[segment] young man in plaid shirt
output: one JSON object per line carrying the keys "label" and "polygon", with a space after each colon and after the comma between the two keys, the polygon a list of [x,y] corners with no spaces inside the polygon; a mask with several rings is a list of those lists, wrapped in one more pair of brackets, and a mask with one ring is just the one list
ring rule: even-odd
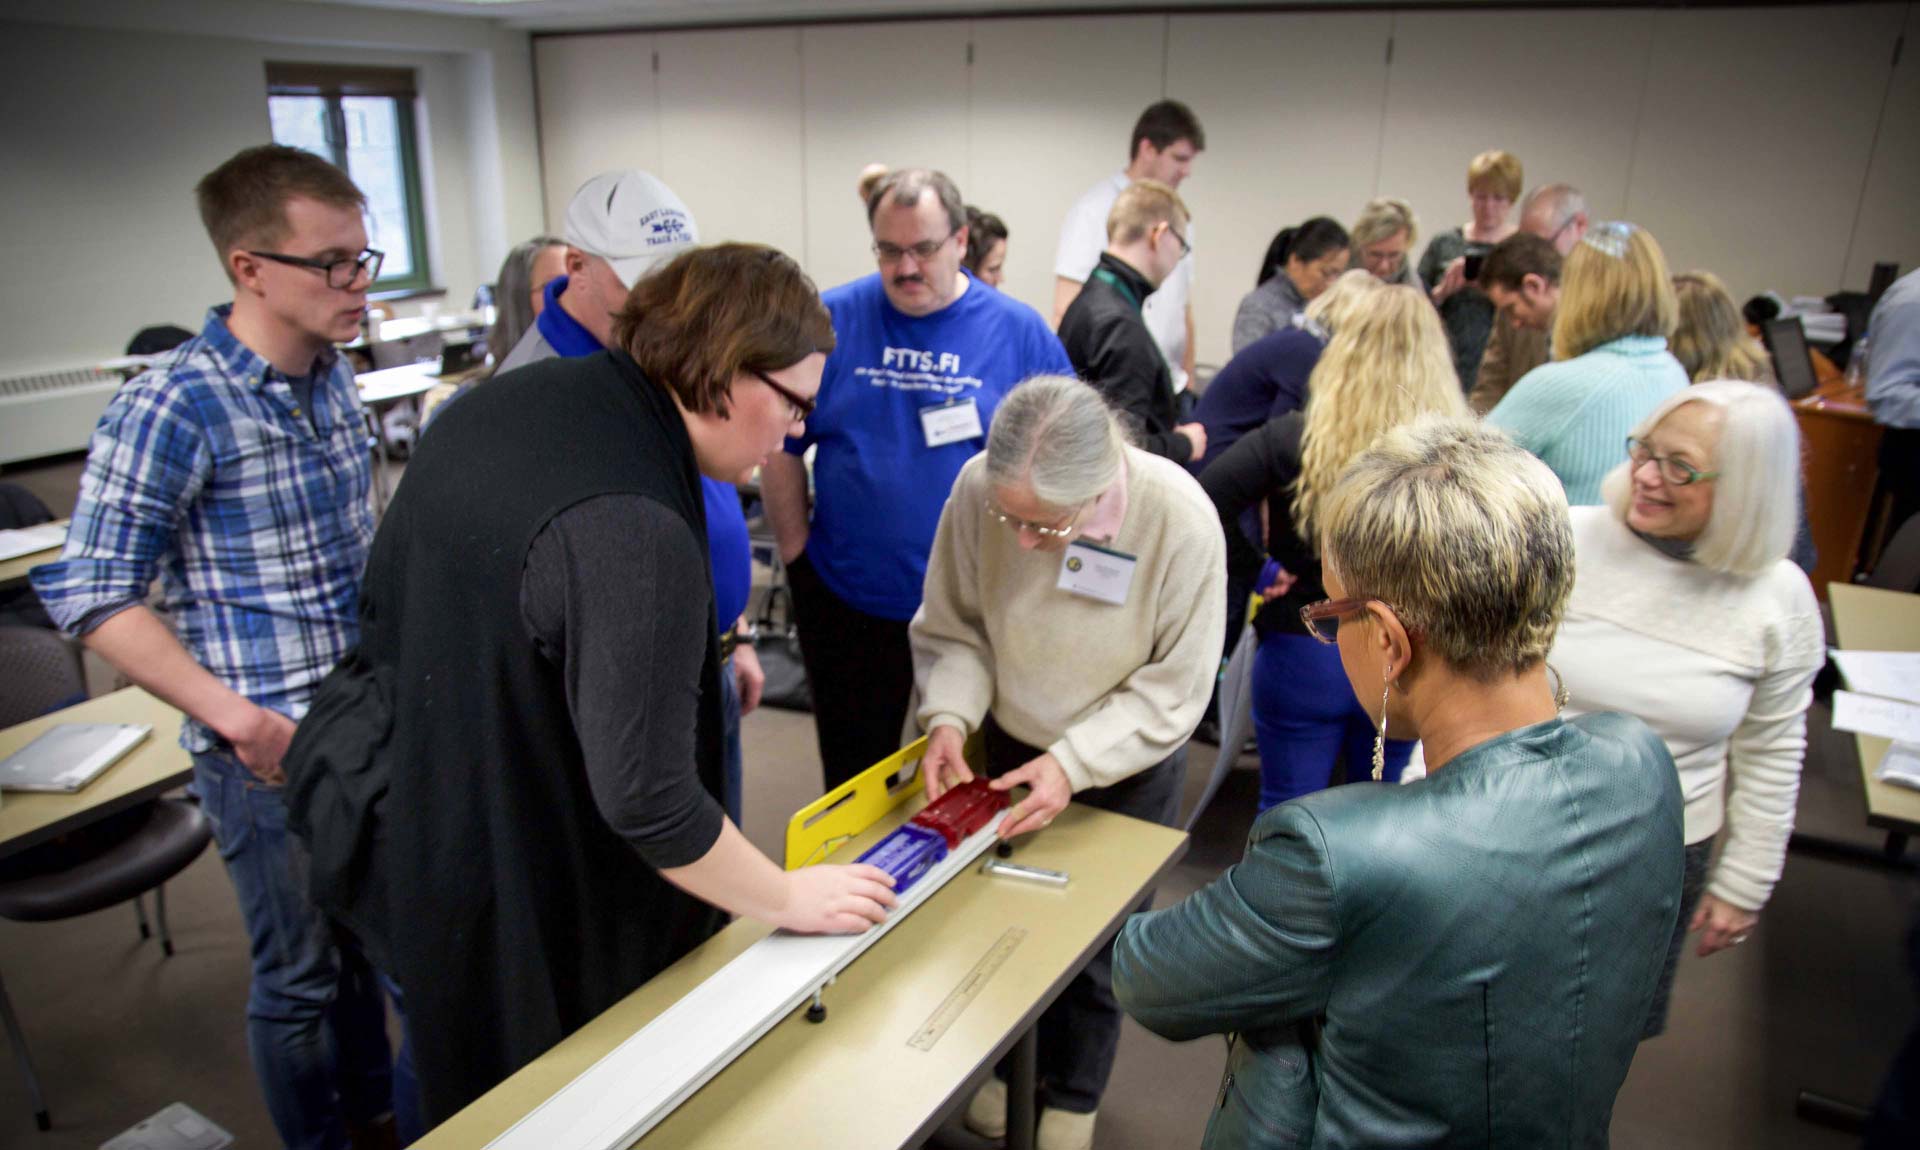
{"label": "young man in plaid shirt", "polygon": [[[246,1024],[255,1069],[280,1139],[298,1150],[343,1147],[391,1125],[392,1081],[380,989],[364,958],[340,944],[307,895],[305,850],[287,833],[280,760],[320,681],[357,638],[357,587],[373,533],[365,431],[351,368],[333,346],[356,335],[382,254],[367,247],[363,195],[341,169],[298,149],[269,146],[245,149],[204,178],[196,188],[199,211],[234,289],[233,304],[211,308],[202,332],[118,391],[96,427],[64,555],[32,572],[33,586],[55,620],[143,687],[187,714],[180,741],[194,756],[194,791],[211,819],[251,937],[253,974]],[[155,576],[160,579],[163,617],[144,604]]]}

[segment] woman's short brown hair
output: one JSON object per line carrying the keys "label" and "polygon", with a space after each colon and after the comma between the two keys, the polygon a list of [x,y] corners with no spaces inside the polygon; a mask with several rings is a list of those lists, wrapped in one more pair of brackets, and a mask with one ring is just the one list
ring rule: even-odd
{"label": "woman's short brown hair", "polygon": [[751,370],[774,371],[794,365],[814,353],[830,353],[836,344],[831,319],[812,281],[791,258],[770,246],[726,243],[691,249],[639,280],[615,318],[614,337],[650,379],[669,389],[689,412],[727,415],[731,387],[737,373]]}

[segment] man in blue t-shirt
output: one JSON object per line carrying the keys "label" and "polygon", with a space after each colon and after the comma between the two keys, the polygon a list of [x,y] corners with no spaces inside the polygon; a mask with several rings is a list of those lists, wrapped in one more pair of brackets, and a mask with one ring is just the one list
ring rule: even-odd
{"label": "man in blue t-shirt", "polygon": [[[967,240],[963,201],[953,181],[938,171],[908,169],[890,174],[871,193],[868,211],[879,272],[825,292],[837,338],[805,434],[763,468],[762,495],[791,579],[796,619],[811,687],[826,787],[836,786],[900,748],[913,679],[907,626],[920,604],[927,560],[944,503],[963,464],[984,447],[986,431],[999,400],[1019,382],[1038,374],[1074,374],[1063,348],[1036,311],[1000,292],[982,289],[961,266]],[[803,453],[815,447],[811,521]]]}

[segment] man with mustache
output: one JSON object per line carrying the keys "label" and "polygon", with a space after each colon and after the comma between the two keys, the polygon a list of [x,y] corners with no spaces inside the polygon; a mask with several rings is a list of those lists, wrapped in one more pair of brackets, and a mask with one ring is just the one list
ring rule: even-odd
{"label": "man with mustache", "polygon": [[[900,747],[914,678],[907,625],[920,605],[927,560],[943,506],[962,465],[983,447],[995,406],[1015,385],[1034,374],[1074,374],[1068,357],[1037,311],[1004,293],[981,289],[961,264],[967,241],[964,201],[950,177],[926,168],[891,172],[874,189],[867,206],[878,272],[823,293],[838,341],[826,364],[816,408],[804,431],[763,467],[763,498],[791,579],[801,644],[810,682],[826,788],[831,789]],[[804,453],[815,448],[811,518]]]}

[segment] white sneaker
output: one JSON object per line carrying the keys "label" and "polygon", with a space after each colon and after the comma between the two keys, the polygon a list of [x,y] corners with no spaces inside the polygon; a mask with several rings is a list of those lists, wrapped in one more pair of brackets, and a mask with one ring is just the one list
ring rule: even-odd
{"label": "white sneaker", "polygon": [[1036,1140],[1037,1150],[1092,1150],[1094,1128],[1097,1112],[1075,1113],[1048,1107],[1042,1109]]}
{"label": "white sneaker", "polygon": [[996,1077],[989,1076],[988,1080],[972,1097],[964,1117],[964,1125],[974,1133],[989,1139],[1003,1139],[1007,1131],[1008,1095],[1006,1084]]}

